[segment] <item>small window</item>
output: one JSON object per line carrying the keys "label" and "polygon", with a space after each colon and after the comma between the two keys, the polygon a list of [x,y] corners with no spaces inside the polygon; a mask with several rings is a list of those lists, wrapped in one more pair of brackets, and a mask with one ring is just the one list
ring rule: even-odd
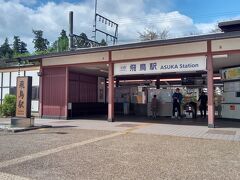
{"label": "small window", "polygon": [[9,87],[10,85],[10,72],[6,72],[4,73],[3,74],[3,80],[2,78],[3,83],[3,87]]}
{"label": "small window", "polygon": [[236,97],[240,97],[240,92],[236,92]]}
{"label": "small window", "polygon": [[8,88],[3,88],[2,91],[2,99],[4,99],[5,95],[9,94],[10,89]]}
{"label": "small window", "polygon": [[16,87],[11,87],[10,90],[10,94],[12,95],[16,95]]}
{"label": "small window", "polygon": [[[18,76],[18,72],[11,72],[11,87],[16,87],[17,78]],[[24,72],[22,71],[21,71],[19,76],[24,76]]]}
{"label": "small window", "polygon": [[32,100],[39,100],[39,87],[35,86],[36,87],[32,87]]}
{"label": "small window", "polygon": [[26,76],[31,76],[32,78],[32,86],[39,86],[39,79],[38,72],[40,71],[36,70],[34,71],[26,71]]}

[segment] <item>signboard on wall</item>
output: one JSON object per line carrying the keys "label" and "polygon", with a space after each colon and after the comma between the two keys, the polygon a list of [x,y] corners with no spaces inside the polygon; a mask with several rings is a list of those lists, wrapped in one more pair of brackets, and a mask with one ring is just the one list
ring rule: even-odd
{"label": "signboard on wall", "polygon": [[198,57],[177,58],[166,59],[156,60],[151,60],[135,62],[117,63],[114,66],[114,75],[127,75],[146,74],[158,74],[162,73],[183,72],[187,72],[202,71],[206,71],[206,57],[204,56],[196,56]]}
{"label": "signboard on wall", "polygon": [[98,77],[98,102],[103,102],[104,104],[105,100],[105,78],[101,77]]}
{"label": "signboard on wall", "polygon": [[221,70],[222,81],[223,80],[239,80],[240,78],[240,67],[236,67],[234,68],[230,68]]}
{"label": "signboard on wall", "polygon": [[16,111],[16,117],[29,118],[31,117],[31,105],[32,87],[32,77],[17,77],[17,91],[16,96],[17,94]]}

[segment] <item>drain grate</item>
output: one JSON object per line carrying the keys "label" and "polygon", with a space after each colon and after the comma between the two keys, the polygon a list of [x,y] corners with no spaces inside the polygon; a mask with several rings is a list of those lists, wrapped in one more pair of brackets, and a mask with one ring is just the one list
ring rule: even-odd
{"label": "drain grate", "polygon": [[53,134],[69,134],[66,132],[53,132]]}
{"label": "drain grate", "polygon": [[212,134],[226,135],[236,135],[236,131],[222,130],[208,130],[207,133]]}
{"label": "drain grate", "polygon": [[53,123],[61,124],[64,123],[70,123],[70,121],[68,120],[63,121],[65,120],[60,120],[58,121],[53,121]]}
{"label": "drain grate", "polygon": [[117,127],[136,127],[140,125],[138,124],[121,124],[119,125],[115,126]]}

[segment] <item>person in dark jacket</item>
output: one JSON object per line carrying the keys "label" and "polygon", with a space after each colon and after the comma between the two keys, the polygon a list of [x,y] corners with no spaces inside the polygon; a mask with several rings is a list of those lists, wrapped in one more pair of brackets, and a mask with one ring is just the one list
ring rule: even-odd
{"label": "person in dark jacket", "polygon": [[201,118],[206,118],[206,114],[207,106],[208,98],[206,94],[204,93],[206,92],[202,92],[198,100],[200,102],[199,109],[201,114]]}
{"label": "person in dark jacket", "polygon": [[178,88],[176,88],[176,90],[174,94],[172,95],[173,103],[172,118],[176,117],[175,116],[175,111],[177,108],[178,116],[179,120],[181,117],[181,104],[183,96],[182,95],[180,92],[180,89]]}
{"label": "person in dark jacket", "polygon": [[157,96],[155,94],[152,99],[151,105],[152,115],[153,119],[156,119],[157,116],[158,104]]}

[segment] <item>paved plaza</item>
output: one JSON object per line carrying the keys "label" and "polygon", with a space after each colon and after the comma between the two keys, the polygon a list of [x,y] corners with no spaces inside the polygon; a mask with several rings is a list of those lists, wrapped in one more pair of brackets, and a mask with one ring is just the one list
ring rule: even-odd
{"label": "paved plaza", "polygon": [[[0,179],[110,179],[240,179],[240,148],[238,122],[226,123],[220,123],[219,128],[213,129],[209,129],[205,126],[199,124],[194,126],[191,122],[187,121],[167,123],[169,121],[163,121],[158,123],[154,122],[139,121],[137,122],[122,120],[117,122],[111,123],[101,120],[56,120],[36,119],[36,124],[52,125],[52,128],[44,128],[24,132],[12,133],[1,131],[0,136],[1,149],[0,150]],[[7,124],[10,120],[2,119],[0,124]]]}

